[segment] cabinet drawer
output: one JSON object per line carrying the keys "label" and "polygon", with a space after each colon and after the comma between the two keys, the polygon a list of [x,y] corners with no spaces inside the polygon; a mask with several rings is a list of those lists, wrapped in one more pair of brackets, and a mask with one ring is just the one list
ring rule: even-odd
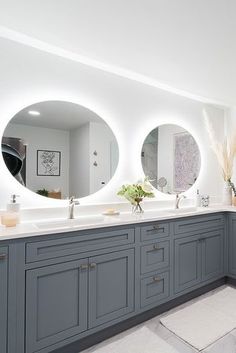
{"label": "cabinet drawer", "polygon": [[141,307],[144,307],[148,305],[154,304],[158,304],[159,301],[161,301],[169,296],[169,272],[163,272],[165,273],[160,273],[153,276],[148,277],[141,280]]}
{"label": "cabinet drawer", "polygon": [[129,244],[134,243],[134,229],[131,228],[122,230],[122,229],[111,231],[96,231],[93,233],[89,232],[77,233],[67,233],[65,237],[59,239],[42,241],[38,242],[31,242],[26,244],[26,261],[27,263],[65,256],[107,248],[117,246],[125,245]]}
{"label": "cabinet drawer", "polygon": [[141,227],[141,241],[145,241],[152,240],[162,237],[165,237],[169,235],[169,224],[167,223],[153,223],[153,224]]}
{"label": "cabinet drawer", "polygon": [[163,241],[161,242],[156,242],[152,244],[143,246],[141,248],[141,272],[142,274],[161,269],[165,267],[169,266],[169,258],[170,246],[169,241]]}
{"label": "cabinet drawer", "polygon": [[174,223],[174,230],[175,234],[181,234],[190,232],[194,232],[211,228],[215,228],[222,227],[224,224],[224,215],[220,214],[218,215],[214,215],[197,217],[191,218],[192,219],[186,218],[181,220]]}

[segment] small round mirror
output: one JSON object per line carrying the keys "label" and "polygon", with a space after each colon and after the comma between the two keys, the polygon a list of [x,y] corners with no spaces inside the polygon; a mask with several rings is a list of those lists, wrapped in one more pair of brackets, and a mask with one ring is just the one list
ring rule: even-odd
{"label": "small round mirror", "polygon": [[7,125],[2,138],[2,153],[6,166],[13,176],[24,186],[41,195],[58,199],[63,199],[73,196],[80,198],[95,193],[107,184],[114,174],[118,164],[119,154],[117,141],[112,131],[102,118],[90,110],[80,105],[63,101],[44,101],[27,107],[16,114]]}
{"label": "small round mirror", "polygon": [[164,193],[170,194],[181,193],[189,189],[195,182],[199,175],[201,162],[200,152],[197,143],[191,134],[183,128],[177,125],[169,124],[165,124],[154,129],[149,133],[144,142],[141,155],[142,165],[145,175],[149,177],[152,185],[158,190]]}

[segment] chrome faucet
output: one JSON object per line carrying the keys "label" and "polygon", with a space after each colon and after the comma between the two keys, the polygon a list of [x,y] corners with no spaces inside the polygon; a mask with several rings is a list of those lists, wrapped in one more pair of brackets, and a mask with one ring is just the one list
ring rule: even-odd
{"label": "chrome faucet", "polygon": [[68,219],[74,219],[74,209],[75,205],[79,205],[80,204],[78,200],[74,198],[76,197],[73,196],[69,198],[69,204],[68,215]]}
{"label": "chrome faucet", "polygon": [[181,195],[178,193],[176,194],[175,203],[175,209],[179,209],[179,205],[182,198],[183,199],[187,197],[185,195]]}

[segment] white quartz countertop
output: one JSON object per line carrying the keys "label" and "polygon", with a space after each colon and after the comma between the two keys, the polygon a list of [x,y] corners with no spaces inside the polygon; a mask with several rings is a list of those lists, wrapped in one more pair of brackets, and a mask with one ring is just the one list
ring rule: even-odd
{"label": "white quartz countertop", "polygon": [[41,219],[36,221],[26,221],[19,224],[15,227],[10,227],[0,226],[0,241],[32,237],[43,235],[56,234],[76,231],[101,228],[137,224],[146,222],[161,221],[195,216],[223,212],[236,212],[236,207],[228,206],[217,205],[204,208],[183,207],[179,212],[171,209],[157,209],[149,210],[141,214],[133,214],[130,212],[122,212],[118,215],[112,215],[106,216],[101,214],[84,216],[78,217],[73,220],[69,220],[62,218]]}

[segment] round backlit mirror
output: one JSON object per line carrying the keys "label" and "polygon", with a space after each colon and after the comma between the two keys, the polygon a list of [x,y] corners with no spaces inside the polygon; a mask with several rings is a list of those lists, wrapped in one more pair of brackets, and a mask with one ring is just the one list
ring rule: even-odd
{"label": "round backlit mirror", "polygon": [[197,143],[191,134],[180,126],[169,124],[165,124],[154,129],[149,133],[144,142],[141,155],[142,164],[145,175],[149,177],[152,185],[161,192],[169,194],[180,193],[184,192],[190,188],[195,182],[199,174],[201,162],[200,152]]}
{"label": "round backlit mirror", "polygon": [[114,174],[118,164],[119,154],[117,141],[112,131],[103,119],[90,110],[80,105],[62,101],[45,101],[27,107],[16,114],[7,125],[2,138],[2,153],[6,166],[13,176],[22,184],[31,190],[45,196],[58,199],[63,199],[73,196],[80,198],[94,193],[106,185]]}

